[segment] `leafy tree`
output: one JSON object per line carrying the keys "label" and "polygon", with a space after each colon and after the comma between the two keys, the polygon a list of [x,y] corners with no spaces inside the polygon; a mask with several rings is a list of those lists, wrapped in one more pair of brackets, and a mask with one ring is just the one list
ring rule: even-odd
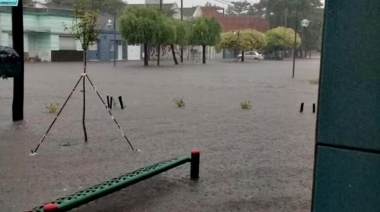
{"label": "leafy tree", "polygon": [[178,65],[178,62],[175,53],[174,44],[176,44],[182,47],[183,46],[187,45],[189,42],[189,37],[190,33],[189,22],[187,21],[183,21],[172,19],[171,18],[172,23],[171,23],[175,28],[175,37],[174,42],[170,44],[171,50],[172,51],[173,59],[175,63],[175,65]]}
{"label": "leafy tree", "polygon": [[201,45],[202,47],[203,58],[202,59],[203,64],[207,63],[206,62],[206,46],[210,45],[214,45],[220,42],[221,38],[220,33],[221,35],[221,27],[219,23],[214,17],[210,18],[206,17],[202,17],[196,19],[191,22],[191,31],[190,42],[188,42],[192,45]]}
{"label": "leafy tree", "polygon": [[34,4],[33,0],[23,0],[23,6],[29,6],[27,7],[34,6]]}
{"label": "leafy tree", "polygon": [[[266,33],[267,45],[267,49],[273,51],[283,50],[291,48],[293,48],[294,44],[295,31],[290,28],[278,27],[267,31]],[[297,44],[296,42],[297,47],[299,47],[301,43],[301,39],[299,35],[297,33]]]}
{"label": "leafy tree", "polygon": [[174,42],[170,43],[170,47],[172,52],[173,58],[175,65],[179,65],[175,54],[174,44],[180,45],[181,47],[188,44],[189,40],[189,32],[190,34],[189,26],[189,22],[187,21],[181,21],[173,18],[175,12],[174,10],[170,10],[168,11],[162,11],[162,12],[165,16],[171,20],[172,21],[166,22],[169,23],[168,27],[170,27],[174,26],[175,30],[175,37]]}
{"label": "leafy tree", "polygon": [[[99,12],[92,10],[86,10],[84,4],[79,3],[74,5],[75,9],[74,14],[74,18],[73,22],[71,26],[64,25],[65,30],[71,33],[73,37],[80,41],[84,54],[84,75],[86,72],[87,64],[87,51],[89,46],[94,43],[97,39],[98,34],[98,30],[96,29],[97,25],[97,20]],[[83,80],[83,116],[82,121],[84,133],[85,142],[87,142],[87,135],[85,121],[85,101],[86,97],[85,86],[85,82],[86,78],[82,76]]]}
{"label": "leafy tree", "polygon": [[[163,16],[162,25],[159,30],[158,33],[157,38],[158,36],[157,44],[158,42],[158,46],[163,45],[169,45],[173,46],[172,51],[174,51],[174,47],[173,43],[175,43],[176,39],[176,24],[174,20],[170,18]],[[174,55],[175,64],[178,64],[175,57]]]}
{"label": "leafy tree", "polygon": [[[166,29],[165,18],[159,11],[153,8],[149,7],[132,7],[125,10],[122,14],[119,19],[119,23],[120,33],[124,40],[131,44],[144,43],[144,65],[148,67],[148,59],[149,55],[148,50],[148,44],[155,44],[166,41],[164,38],[171,35],[172,33],[171,31]],[[169,33],[170,35],[166,34]]]}
{"label": "leafy tree", "polygon": [[260,0],[259,4],[254,4],[254,11],[255,15],[259,15],[266,18],[269,22],[271,27],[274,28],[280,26],[290,27],[296,30],[296,23],[299,29],[298,33],[302,32],[300,25],[301,19],[307,19],[311,21],[310,26],[303,31],[303,35],[302,37],[305,42],[304,42],[302,47],[306,50],[315,49],[319,49],[321,44],[322,29],[323,23],[323,11],[322,4],[320,0]]}
{"label": "leafy tree", "polygon": [[236,51],[239,50],[246,51],[255,50],[259,50],[263,49],[266,45],[266,41],[265,36],[264,34],[255,30],[250,29],[246,29],[238,32],[234,31],[230,31],[222,34],[222,39],[220,45],[221,48],[223,48]]}
{"label": "leafy tree", "polygon": [[207,7],[211,7],[213,5],[211,3],[207,1],[204,6]]}
{"label": "leafy tree", "polygon": [[231,2],[232,5],[229,5],[227,8],[226,13],[232,15],[236,15],[247,14],[250,8],[251,4],[245,0],[246,1],[239,1]]}

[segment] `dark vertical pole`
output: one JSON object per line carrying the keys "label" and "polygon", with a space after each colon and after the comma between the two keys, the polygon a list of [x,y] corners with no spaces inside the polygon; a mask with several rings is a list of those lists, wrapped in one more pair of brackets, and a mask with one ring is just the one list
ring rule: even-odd
{"label": "dark vertical pole", "polygon": [[292,77],[294,80],[295,72],[295,65],[296,55],[296,51],[297,43],[296,45],[297,40],[298,24],[298,6],[297,4],[296,12],[296,16],[295,31],[294,43],[293,54],[293,64]]}
{"label": "dark vertical pole", "polygon": [[110,107],[110,98],[108,94],[107,95],[107,105],[109,109]]}
{"label": "dark vertical pole", "polygon": [[120,102],[121,109],[124,109],[124,104],[123,103],[122,96],[117,97],[119,98],[119,102]]}
{"label": "dark vertical pole", "polygon": [[302,113],[304,109],[304,103],[301,103],[300,108],[300,113]]}
{"label": "dark vertical pole", "polygon": [[[160,60],[161,48],[160,43],[157,43],[157,54],[158,52],[157,59],[157,66],[161,65],[160,64]],[[160,0],[159,10],[161,14],[162,11],[162,8],[163,0]]]}
{"label": "dark vertical pole", "polygon": [[149,57],[148,47],[148,43],[144,43],[144,66],[148,66],[149,64],[148,55]]}
{"label": "dark vertical pole", "polygon": [[193,150],[191,153],[191,165],[190,176],[192,180],[196,180],[199,179],[199,172],[200,156],[200,151],[198,150]]}
{"label": "dark vertical pole", "polygon": [[[241,52],[242,52],[241,62],[244,62],[244,51],[242,48]],[[239,44],[240,42],[240,30],[238,30],[238,34]]]}
{"label": "dark vertical pole", "polygon": [[[181,21],[183,21],[183,0],[181,0]],[[180,58],[182,64],[183,62],[183,46],[181,46],[181,53]]]}
{"label": "dark vertical pole", "polygon": [[117,49],[116,34],[116,0],[114,0],[114,27],[113,25],[114,31],[114,67],[116,67],[116,53]]}
{"label": "dark vertical pole", "polygon": [[305,39],[304,40],[305,35],[305,31],[306,27],[302,27],[302,31],[301,40],[302,41],[301,44],[301,50],[300,48],[301,52],[301,57],[303,60],[304,56],[304,52],[306,52],[304,43]]}
{"label": "dark vertical pole", "polygon": [[111,95],[110,100],[110,107],[108,108],[112,109],[113,101],[113,97]]}
{"label": "dark vertical pole", "polygon": [[313,115],[316,111],[316,104],[314,102],[313,107]]}
{"label": "dark vertical pole", "polygon": [[[84,133],[84,138],[86,143],[88,139],[87,137],[87,134],[85,122],[85,117],[86,101],[86,96],[85,83],[86,79],[87,78],[83,77],[83,111],[82,122]],[[84,74],[86,74],[87,62],[87,48],[82,50],[84,51]],[[86,42],[85,40],[84,42]]]}
{"label": "dark vertical pole", "polygon": [[[285,12],[285,18],[284,23],[285,21],[284,26],[284,37],[286,37],[287,22],[288,9],[286,7]],[[282,57],[285,58],[285,49],[283,49],[282,53]]]}
{"label": "dark vertical pole", "polygon": [[12,111],[12,115],[13,121],[19,121],[23,120],[24,110],[24,35],[23,30],[24,32],[23,19],[23,1],[19,0],[18,6],[12,8],[12,31],[13,47],[18,54],[20,58],[20,76],[14,77],[13,100]]}

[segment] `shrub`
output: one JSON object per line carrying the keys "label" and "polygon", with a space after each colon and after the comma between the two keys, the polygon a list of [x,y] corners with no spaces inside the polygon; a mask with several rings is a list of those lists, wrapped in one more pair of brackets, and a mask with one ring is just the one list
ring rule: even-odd
{"label": "shrub", "polygon": [[48,104],[45,105],[47,106],[45,106],[49,113],[57,113],[60,108],[60,107],[59,103],[56,103],[52,102]]}
{"label": "shrub", "polygon": [[313,85],[318,85],[319,83],[319,79],[315,79],[313,80],[309,80],[309,83]]}
{"label": "shrub", "polygon": [[183,98],[175,98],[173,101],[177,106],[178,107],[180,108],[185,106],[185,102],[184,102]]}
{"label": "shrub", "polygon": [[240,103],[241,108],[243,109],[247,109],[247,110],[251,108],[252,105],[250,101],[244,101]]}

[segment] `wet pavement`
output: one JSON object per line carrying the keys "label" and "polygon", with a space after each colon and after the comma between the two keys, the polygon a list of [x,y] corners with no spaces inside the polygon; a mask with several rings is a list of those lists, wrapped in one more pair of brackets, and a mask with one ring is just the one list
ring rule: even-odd
{"label": "wet pavement", "polygon": [[[12,93],[13,79],[0,80],[0,211],[23,211],[120,175],[165,159],[190,154],[191,149],[199,149],[201,153],[201,179],[197,182],[189,181],[189,165],[182,166],[93,202],[75,210],[80,212],[91,211],[103,212],[114,211],[206,211],[309,211],[312,185],[314,142],[316,116],[312,112],[312,104],[317,102],[318,86],[310,84],[308,80],[318,79],[319,59],[297,60],[296,79],[291,79],[292,62],[288,61],[266,61],[245,63],[213,61],[205,65],[188,63],[175,67],[169,62],[163,62],[163,67],[143,68],[141,62],[121,62],[115,70],[111,63],[90,63],[88,73],[103,98],[108,94],[123,97],[126,108],[122,110],[117,106],[113,113],[135,148],[142,149],[139,153],[131,150],[97,96],[86,81],[86,119],[89,142],[84,144],[82,125],[82,84],[76,91],[35,156],[29,156],[30,150],[35,148],[56,115],[47,112],[45,105],[51,102],[63,103],[81,74],[82,63],[39,63],[26,65],[25,89],[25,121],[15,124],[11,120]],[[186,104],[185,108],[177,108],[172,99],[183,97]],[[252,110],[242,110],[239,103],[246,100],[252,101]],[[303,114],[298,113],[300,102],[305,102],[305,110]]]}

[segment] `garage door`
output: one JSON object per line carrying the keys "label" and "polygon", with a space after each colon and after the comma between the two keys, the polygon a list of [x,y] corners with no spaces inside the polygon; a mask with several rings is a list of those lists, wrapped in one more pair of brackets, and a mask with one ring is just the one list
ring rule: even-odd
{"label": "garage door", "polygon": [[139,45],[128,45],[128,55],[127,53],[128,60],[140,60],[141,58],[141,46]]}
{"label": "garage door", "polygon": [[59,39],[59,49],[62,50],[76,50],[76,42],[75,38],[66,36],[60,36]]}

